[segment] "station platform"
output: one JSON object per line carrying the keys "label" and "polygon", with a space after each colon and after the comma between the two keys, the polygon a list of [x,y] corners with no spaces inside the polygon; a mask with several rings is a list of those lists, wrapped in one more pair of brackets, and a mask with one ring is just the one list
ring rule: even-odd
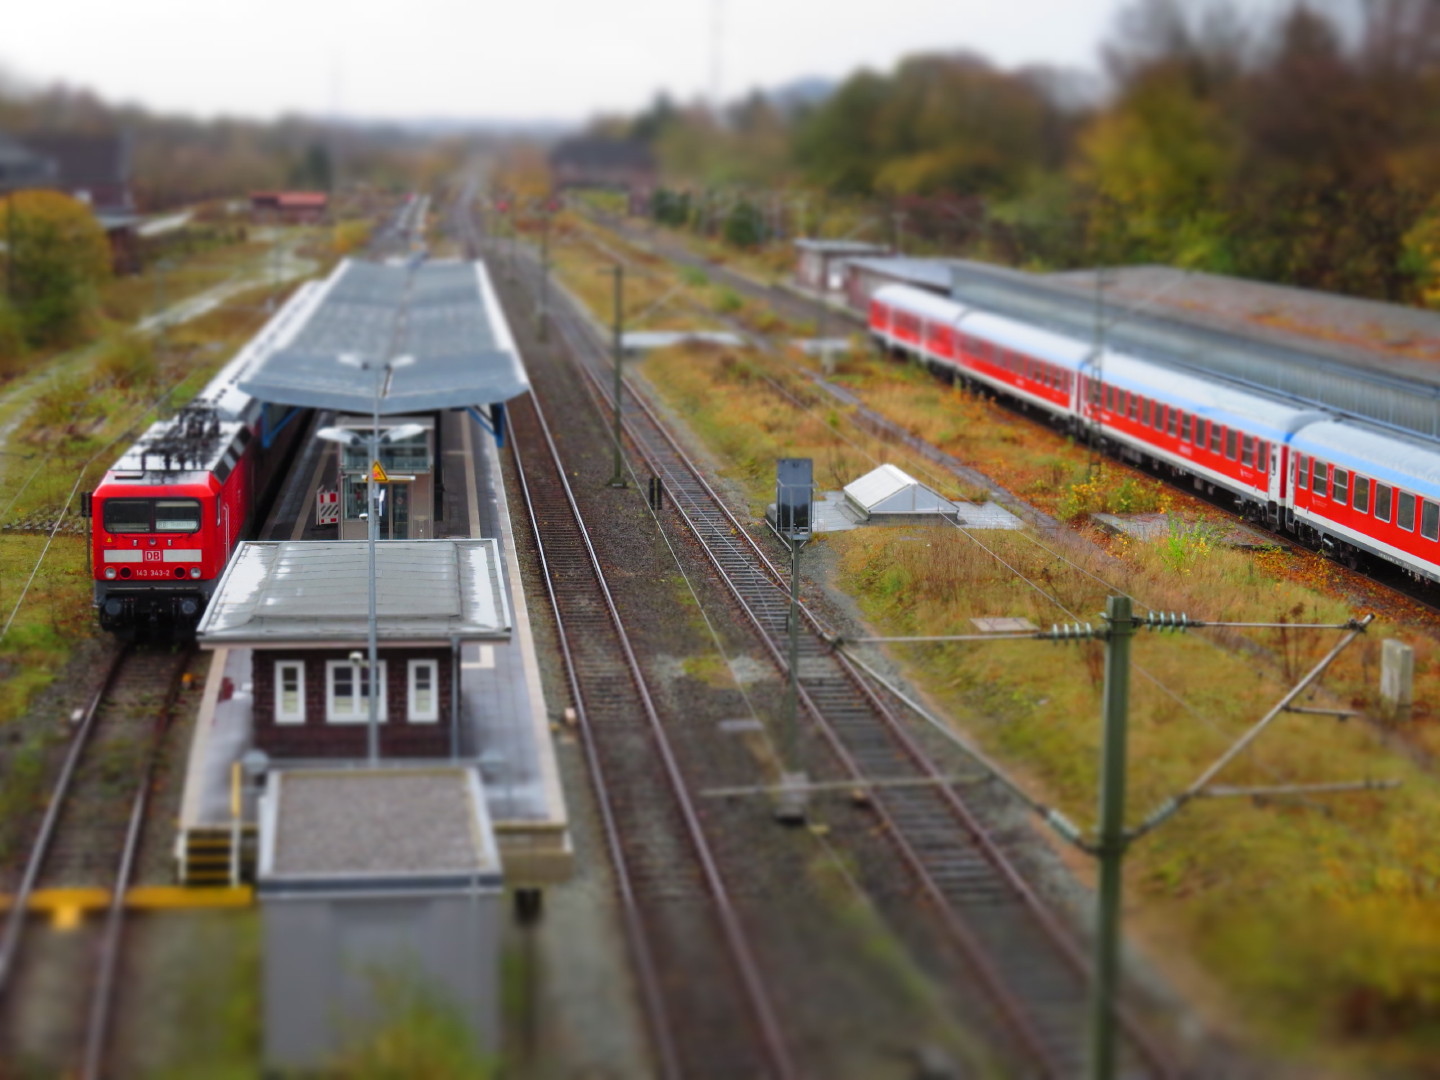
{"label": "station platform", "polygon": [[[495,440],[466,410],[437,413],[433,539],[492,538],[499,541],[502,583],[512,622],[508,641],[459,643],[459,723],[452,755],[442,763],[478,766],[508,885],[529,889],[569,877],[573,854],[528,613],[514,552],[514,539]],[[251,648],[218,646],[214,650],[188,763],[176,852],[183,869],[199,843],[227,851],[236,874],[244,863],[240,848],[256,836],[259,788],[240,766],[255,744]],[[336,541],[337,524],[316,524],[317,491],[335,488],[338,471],[336,445],[310,437],[300,451],[289,481],[259,537],[267,541]],[[351,759],[286,757],[273,759],[275,768],[352,769],[365,763]],[[383,763],[409,769],[439,760],[404,757]]]}

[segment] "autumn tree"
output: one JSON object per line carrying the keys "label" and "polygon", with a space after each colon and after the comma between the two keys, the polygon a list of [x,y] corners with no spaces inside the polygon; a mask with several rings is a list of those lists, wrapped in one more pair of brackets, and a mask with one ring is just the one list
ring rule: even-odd
{"label": "autumn tree", "polygon": [[24,342],[33,347],[61,344],[75,338],[84,329],[95,311],[96,288],[110,273],[110,254],[105,234],[87,207],[66,195],[48,191],[18,191],[0,201],[0,230],[7,244],[7,295],[17,317]]}

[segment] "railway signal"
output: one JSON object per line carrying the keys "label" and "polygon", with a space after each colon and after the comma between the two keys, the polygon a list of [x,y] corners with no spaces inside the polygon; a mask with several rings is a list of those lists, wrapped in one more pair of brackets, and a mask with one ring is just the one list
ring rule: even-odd
{"label": "railway signal", "polygon": [[808,778],[799,764],[796,732],[799,695],[798,675],[799,655],[799,552],[811,535],[811,516],[813,497],[813,461],[809,458],[788,458],[777,461],[776,496],[776,530],[788,543],[791,555],[790,582],[790,607],[788,619],[788,679],[782,718],[781,756],[782,782],[775,810],[776,819],[782,823],[796,825],[805,823],[808,794]]}

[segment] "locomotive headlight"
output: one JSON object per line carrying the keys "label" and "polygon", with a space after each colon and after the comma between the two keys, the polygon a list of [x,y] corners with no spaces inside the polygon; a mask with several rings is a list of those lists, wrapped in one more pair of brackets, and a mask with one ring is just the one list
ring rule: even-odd
{"label": "locomotive headlight", "polygon": [[198,579],[201,575],[201,568],[198,566],[192,566],[190,569],[190,577],[193,579]]}
{"label": "locomotive headlight", "polygon": [[105,568],[104,573],[105,578],[112,580],[117,577],[117,571],[115,567],[110,566]]}

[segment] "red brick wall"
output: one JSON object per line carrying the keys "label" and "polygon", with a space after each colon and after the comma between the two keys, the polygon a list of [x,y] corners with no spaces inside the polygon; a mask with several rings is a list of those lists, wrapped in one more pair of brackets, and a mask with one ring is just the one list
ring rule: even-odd
{"label": "red brick wall", "polygon": [[[349,659],[349,650],[293,651],[256,649],[252,654],[252,679],[255,746],[274,757],[363,757],[367,752],[367,723],[335,724],[326,722],[327,661]],[[448,757],[451,745],[452,659],[449,649],[419,649],[389,650],[381,648],[379,656],[386,664],[386,701],[388,718],[380,724],[380,748],[384,756]],[[434,723],[407,723],[408,695],[408,660],[433,658],[437,663],[437,686],[440,720]],[[274,719],[276,663],[297,660],[303,662],[306,721],[302,724],[276,724]]]}

